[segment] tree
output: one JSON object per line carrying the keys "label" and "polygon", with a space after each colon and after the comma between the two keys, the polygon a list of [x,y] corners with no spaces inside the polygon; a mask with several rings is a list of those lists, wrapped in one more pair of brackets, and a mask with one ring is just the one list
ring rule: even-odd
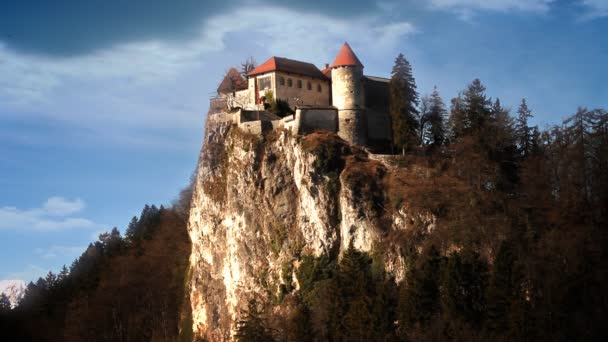
{"label": "tree", "polygon": [[513,295],[515,284],[513,273],[515,258],[511,244],[508,242],[503,242],[498,251],[494,264],[492,275],[488,289],[488,310],[489,328],[494,332],[502,333],[509,328],[508,317],[510,307],[513,300]]}
{"label": "tree", "polygon": [[267,326],[263,311],[259,309],[259,306],[256,300],[252,299],[248,303],[247,309],[241,313],[242,317],[237,322],[236,336],[239,341],[248,342],[262,342],[273,341],[273,338]]}
{"label": "tree", "polygon": [[443,275],[442,286],[443,290],[442,299],[443,305],[454,318],[462,318],[467,322],[474,325],[479,326],[484,316],[485,310],[485,298],[487,275],[487,267],[476,252],[465,251],[460,253],[453,253],[449,258]]}
{"label": "tree", "polygon": [[400,292],[399,305],[399,320],[402,332],[406,332],[408,327],[414,326],[419,323],[424,324],[428,323],[432,317],[439,309],[439,281],[441,257],[437,249],[432,245],[421,267],[412,269],[407,278],[407,284],[403,285]]}
{"label": "tree", "polygon": [[57,283],[58,279],[56,275],[51,271],[49,271],[46,276],[45,278],[45,282],[46,282],[48,288],[50,289],[54,288]]}
{"label": "tree", "polygon": [[139,226],[139,222],[136,216],[133,216],[126,230],[125,235],[127,239],[131,242],[135,242],[134,241],[139,239],[140,237]]}
{"label": "tree", "polygon": [[59,273],[57,276],[57,279],[58,283],[62,283],[66,281],[67,281],[69,275],[69,271],[65,264],[64,264]]}
{"label": "tree", "polygon": [[450,116],[451,126],[453,130],[452,134],[455,140],[465,136],[473,136],[479,138],[484,134],[483,130],[491,114],[491,101],[486,97],[485,92],[486,89],[478,78],[470,83],[465,91],[456,98],[452,100],[452,108]]}
{"label": "tree", "polygon": [[426,120],[425,120],[429,127],[425,131],[425,141],[430,145],[435,147],[440,146],[445,142],[446,138],[445,118],[447,115],[445,105],[438,92],[435,86],[431,95],[428,99],[428,112]]}
{"label": "tree", "polygon": [[7,295],[3,293],[1,294],[0,295],[0,313],[5,313],[11,310],[12,308],[10,301]]}
{"label": "tree", "polygon": [[256,66],[257,64],[255,59],[252,55],[245,60],[245,61],[241,63],[241,74],[243,77],[247,77],[248,73],[252,71]]}
{"label": "tree", "polygon": [[529,108],[525,99],[522,100],[517,111],[518,116],[515,120],[514,130],[519,154],[525,157],[529,155],[533,144],[532,140],[533,136],[532,133],[533,129],[528,125],[528,120],[533,117],[531,110]]}
{"label": "tree", "polygon": [[99,235],[99,240],[102,244],[104,253],[109,256],[115,255],[120,253],[122,249],[123,245],[123,241],[119,231],[115,226],[110,233],[106,232]]}
{"label": "tree", "polygon": [[419,95],[417,91],[415,80],[412,73],[412,67],[403,54],[399,54],[396,59],[391,74],[391,79],[389,84],[390,94],[390,110],[392,122],[393,138],[393,143],[403,154],[417,144],[419,123],[417,118],[419,114],[417,107],[419,103]]}

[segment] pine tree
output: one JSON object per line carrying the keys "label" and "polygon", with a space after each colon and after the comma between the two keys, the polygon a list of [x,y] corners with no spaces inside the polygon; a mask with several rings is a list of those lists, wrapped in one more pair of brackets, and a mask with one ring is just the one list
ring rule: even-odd
{"label": "pine tree", "polygon": [[354,248],[352,240],[349,247],[345,252],[339,264],[338,282],[342,307],[340,308],[343,316],[341,327],[337,332],[337,336],[346,339],[352,339],[357,337],[361,340],[367,340],[372,337],[373,329],[372,325],[373,321],[370,309],[371,299],[369,294],[371,278],[370,260],[362,253]]}
{"label": "pine tree", "polygon": [[413,269],[408,276],[407,284],[403,286],[400,292],[399,305],[399,321],[403,331],[407,331],[407,326],[413,326],[419,323],[426,324],[439,309],[439,282],[441,258],[439,253],[435,247],[431,246],[425,261],[420,269]]}
{"label": "pine tree", "polygon": [[509,242],[503,242],[500,247],[497,254],[492,275],[488,289],[488,310],[489,326],[490,330],[500,333],[504,333],[509,327],[508,316],[511,304],[513,300],[513,293],[515,285],[514,281],[513,272],[515,258],[512,246]]}
{"label": "pine tree", "polygon": [[257,301],[252,299],[248,303],[247,310],[241,313],[242,317],[241,319],[237,321],[237,325],[236,336],[239,341],[248,342],[264,342],[273,341],[272,335],[267,327],[266,321],[264,317],[264,313],[260,310]]}
{"label": "pine tree", "polygon": [[446,138],[445,118],[447,115],[445,105],[438,92],[435,86],[434,89],[428,101],[428,115],[426,122],[429,126],[426,132],[426,141],[431,145],[435,147],[440,146],[445,142]]}
{"label": "pine tree", "polygon": [[485,311],[485,298],[487,275],[487,267],[480,259],[479,254],[470,251],[466,251],[462,253],[454,253],[449,257],[443,277],[442,284],[443,292],[442,297],[443,305],[453,317],[460,317],[472,324],[479,326],[484,315]]}
{"label": "pine tree", "polygon": [[139,224],[139,222],[136,216],[133,216],[126,230],[125,235],[127,239],[131,242],[133,242],[140,239]]}
{"label": "pine tree", "polygon": [[518,152],[524,157],[529,155],[531,151],[532,147],[532,128],[528,124],[528,120],[533,117],[531,110],[529,108],[525,99],[522,99],[517,112],[518,115],[515,121],[514,131],[518,148]]}
{"label": "pine tree", "polygon": [[11,310],[12,308],[9,298],[5,295],[7,294],[2,293],[1,295],[0,293],[0,313],[5,313]]}
{"label": "pine tree", "polygon": [[418,118],[419,112],[417,108],[419,101],[415,80],[412,73],[412,67],[403,54],[399,54],[395,61],[391,74],[390,87],[390,110],[392,122],[393,138],[394,145],[404,153],[413,147],[418,143],[418,131],[419,125]]}
{"label": "pine tree", "polygon": [[491,115],[491,101],[486,97],[485,92],[486,89],[478,78],[470,83],[465,91],[456,98],[452,100],[452,108],[450,116],[451,125],[453,130],[452,135],[457,139],[466,136],[473,136],[479,139],[483,137],[485,126]]}
{"label": "pine tree", "polygon": [[58,280],[56,275],[51,271],[49,271],[46,276],[45,278],[45,282],[46,282],[48,288],[50,289],[54,288],[57,283]]}

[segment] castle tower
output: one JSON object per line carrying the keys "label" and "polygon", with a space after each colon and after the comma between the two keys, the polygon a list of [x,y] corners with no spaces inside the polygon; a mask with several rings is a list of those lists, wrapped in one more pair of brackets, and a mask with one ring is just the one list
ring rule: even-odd
{"label": "castle tower", "polygon": [[367,142],[363,79],[363,66],[346,41],[331,66],[332,92],[332,100],[333,104],[338,110],[338,135],[345,140],[358,145],[364,146]]}

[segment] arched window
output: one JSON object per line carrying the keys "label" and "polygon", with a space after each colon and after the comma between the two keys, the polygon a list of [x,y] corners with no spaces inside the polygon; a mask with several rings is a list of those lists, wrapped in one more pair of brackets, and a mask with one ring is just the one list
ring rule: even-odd
{"label": "arched window", "polygon": [[292,80],[293,79],[289,78],[288,77],[287,82],[288,87],[292,87],[293,83],[292,85]]}
{"label": "arched window", "polygon": [[307,84],[307,90],[310,90],[308,91],[312,90],[312,85],[310,81],[308,81]]}
{"label": "arched window", "polygon": [[279,78],[279,85],[284,86],[285,84],[285,78],[281,76]]}
{"label": "arched window", "polygon": [[297,86],[298,88],[302,88],[302,80],[297,80]]}
{"label": "arched window", "polygon": [[321,84],[318,84],[317,86],[317,90],[318,92],[322,92],[322,88]]}

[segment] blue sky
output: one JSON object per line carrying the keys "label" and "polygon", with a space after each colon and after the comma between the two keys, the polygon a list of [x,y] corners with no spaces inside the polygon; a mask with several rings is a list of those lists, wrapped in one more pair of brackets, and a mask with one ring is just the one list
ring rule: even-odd
{"label": "blue sky", "polygon": [[500,97],[502,103],[515,108],[523,96],[527,98],[539,125],[555,124],[581,106],[608,108],[608,0],[543,0],[309,1],[249,0],[165,2],[160,0],[102,1],[89,0],[11,1],[0,2],[0,279],[23,279],[28,281],[71,262],[99,232],[118,226],[122,230],[132,216],[139,213],[144,204],[169,204],[187,183],[198,158],[208,100],[226,70],[252,54],[260,63],[273,55],[309,61],[319,66],[332,61],[343,41],[348,41],[365,65],[366,74],[388,77],[395,56],[402,51],[410,61],[421,93],[429,93],[436,84],[446,103],[476,77],[487,86],[489,96]]}

